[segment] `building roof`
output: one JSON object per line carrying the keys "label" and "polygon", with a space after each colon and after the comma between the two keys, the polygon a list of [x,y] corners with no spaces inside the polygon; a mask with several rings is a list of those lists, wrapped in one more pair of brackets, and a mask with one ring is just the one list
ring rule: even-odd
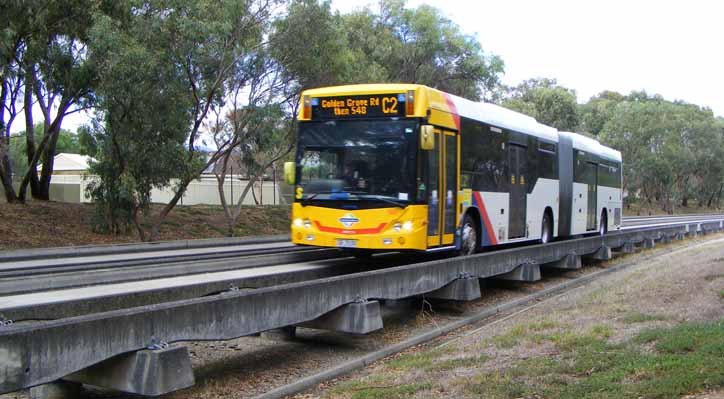
{"label": "building roof", "polygon": [[87,156],[78,154],[64,153],[59,153],[54,157],[53,170],[56,171],[83,171],[87,170],[91,161],[96,161],[91,157]]}

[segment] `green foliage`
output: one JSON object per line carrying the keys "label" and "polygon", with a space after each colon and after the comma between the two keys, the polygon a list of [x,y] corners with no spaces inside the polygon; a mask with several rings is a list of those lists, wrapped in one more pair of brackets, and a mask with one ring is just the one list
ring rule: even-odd
{"label": "green foliage", "polygon": [[118,226],[125,226],[136,212],[149,209],[151,189],[167,187],[183,168],[185,156],[184,146],[192,107],[177,68],[166,61],[169,56],[158,40],[150,39],[159,34],[161,20],[152,18],[155,10],[140,11],[127,30],[108,16],[99,16],[91,33],[93,56],[104,62],[98,91],[103,120],[98,122],[91,132],[84,131],[84,142],[94,142],[96,163],[91,166],[91,173],[99,176],[101,182],[89,186],[89,191],[101,214],[111,212],[97,220],[108,224],[104,227],[97,225],[98,230],[116,231]]}
{"label": "green foliage", "polygon": [[580,107],[580,130],[598,136],[606,122],[612,118],[614,110],[617,104],[625,100],[624,96],[616,92],[609,91],[605,91],[593,97],[585,104]]}
{"label": "green foliage", "polygon": [[504,101],[502,105],[510,109],[532,116],[541,123],[551,126],[563,131],[574,131],[578,128],[579,122],[578,107],[575,92],[557,85],[556,79],[528,79],[512,90],[510,98]]}
{"label": "green foliage", "polygon": [[[83,141],[96,150],[98,164],[93,166],[93,171],[109,171],[101,176],[103,184],[90,188],[100,210],[115,208],[102,201],[122,199],[118,206],[131,207],[124,212],[131,215],[142,239],[156,237],[163,219],[183,195],[188,184],[201,173],[208,162],[205,154],[196,149],[201,142],[200,129],[210,110],[223,107],[230,79],[252,79],[243,72],[265,73],[255,63],[253,52],[259,48],[264,28],[268,25],[270,2],[260,0],[238,1],[199,1],[186,0],[170,2],[132,1],[119,19],[97,14],[90,36],[91,56],[101,66],[98,87],[100,116],[91,138],[85,132]],[[149,237],[144,232],[138,218],[149,211],[152,189],[173,188],[174,197],[153,222]],[[130,196],[110,196],[103,193],[129,192]]]}
{"label": "green foliage", "polygon": [[[27,142],[25,138],[25,134],[24,130],[21,134],[11,136],[10,145],[10,154],[14,173],[21,175],[26,173],[28,165],[28,161],[26,155]],[[81,153],[81,145],[79,135],[66,129],[60,129],[58,135],[58,139],[53,156],[62,153],[68,153],[77,154]],[[44,123],[38,123],[33,127],[35,142],[40,142],[44,134]]]}
{"label": "green foliage", "polygon": [[462,33],[457,25],[445,17],[439,9],[424,4],[414,9],[405,8],[405,0],[386,0],[380,2],[379,14],[367,9],[342,16],[348,45],[352,54],[350,58],[354,63],[351,67],[353,82],[411,82],[423,84],[474,100],[483,99],[494,99],[498,92],[504,65],[499,57],[484,52],[477,38]]}
{"label": "green foliage", "polygon": [[294,82],[295,90],[345,83],[353,80],[353,68],[357,61],[349,47],[340,15],[332,13],[329,1],[299,0],[290,3],[286,16],[274,23],[270,50],[273,57],[284,66],[284,72]]}
{"label": "green foliage", "polygon": [[701,205],[714,206],[714,199],[718,202],[724,177],[724,131],[717,126],[711,110],[680,102],[669,102],[655,96],[650,97],[644,93],[633,93],[624,100],[617,103],[600,133],[600,138],[603,143],[621,150],[624,161],[624,186],[632,197],[639,197],[649,204],[657,204],[667,212],[673,213],[675,205],[687,206],[689,198],[698,198]]}

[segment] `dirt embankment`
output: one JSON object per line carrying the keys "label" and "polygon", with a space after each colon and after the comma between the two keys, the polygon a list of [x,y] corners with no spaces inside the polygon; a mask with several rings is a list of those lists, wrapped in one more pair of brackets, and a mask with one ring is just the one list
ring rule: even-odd
{"label": "dirt embankment", "polygon": [[[134,230],[124,235],[108,235],[94,232],[91,223],[94,213],[93,205],[35,201],[25,205],[0,203],[0,250],[46,247],[134,242],[139,240]],[[177,206],[168,217],[161,229],[161,240],[193,239],[223,237],[227,235],[226,221],[221,206]],[[272,206],[256,207],[250,206],[244,208],[236,226],[235,236],[277,234],[289,233],[290,206]]]}

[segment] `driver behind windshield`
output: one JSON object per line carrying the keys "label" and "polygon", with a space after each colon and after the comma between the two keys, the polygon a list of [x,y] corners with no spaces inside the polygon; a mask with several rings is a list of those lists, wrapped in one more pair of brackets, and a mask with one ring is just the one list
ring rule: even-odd
{"label": "driver behind windshield", "polygon": [[353,191],[360,189],[365,189],[367,184],[365,180],[361,177],[359,172],[351,162],[349,162],[344,164],[343,173],[340,177],[345,183],[345,189],[350,189]]}

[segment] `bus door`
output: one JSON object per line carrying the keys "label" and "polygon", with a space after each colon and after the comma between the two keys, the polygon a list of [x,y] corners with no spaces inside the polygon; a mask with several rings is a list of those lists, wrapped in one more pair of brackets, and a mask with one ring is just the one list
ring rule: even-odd
{"label": "bus door", "polygon": [[435,146],[433,150],[427,151],[428,180],[429,186],[427,190],[428,216],[428,247],[454,244],[454,235],[456,227],[457,216],[456,212],[457,208],[458,174],[458,137],[454,132],[435,129]]}
{"label": "bus door", "polygon": [[597,230],[597,187],[598,167],[596,163],[587,161],[586,166],[587,169],[585,174],[586,178],[586,183],[588,187],[587,192],[587,230]]}
{"label": "bus door", "polygon": [[509,203],[509,224],[508,239],[524,237],[526,233],[526,216],[527,200],[526,179],[528,178],[527,167],[527,160],[526,147],[512,143],[508,143],[508,162],[510,178]]}

